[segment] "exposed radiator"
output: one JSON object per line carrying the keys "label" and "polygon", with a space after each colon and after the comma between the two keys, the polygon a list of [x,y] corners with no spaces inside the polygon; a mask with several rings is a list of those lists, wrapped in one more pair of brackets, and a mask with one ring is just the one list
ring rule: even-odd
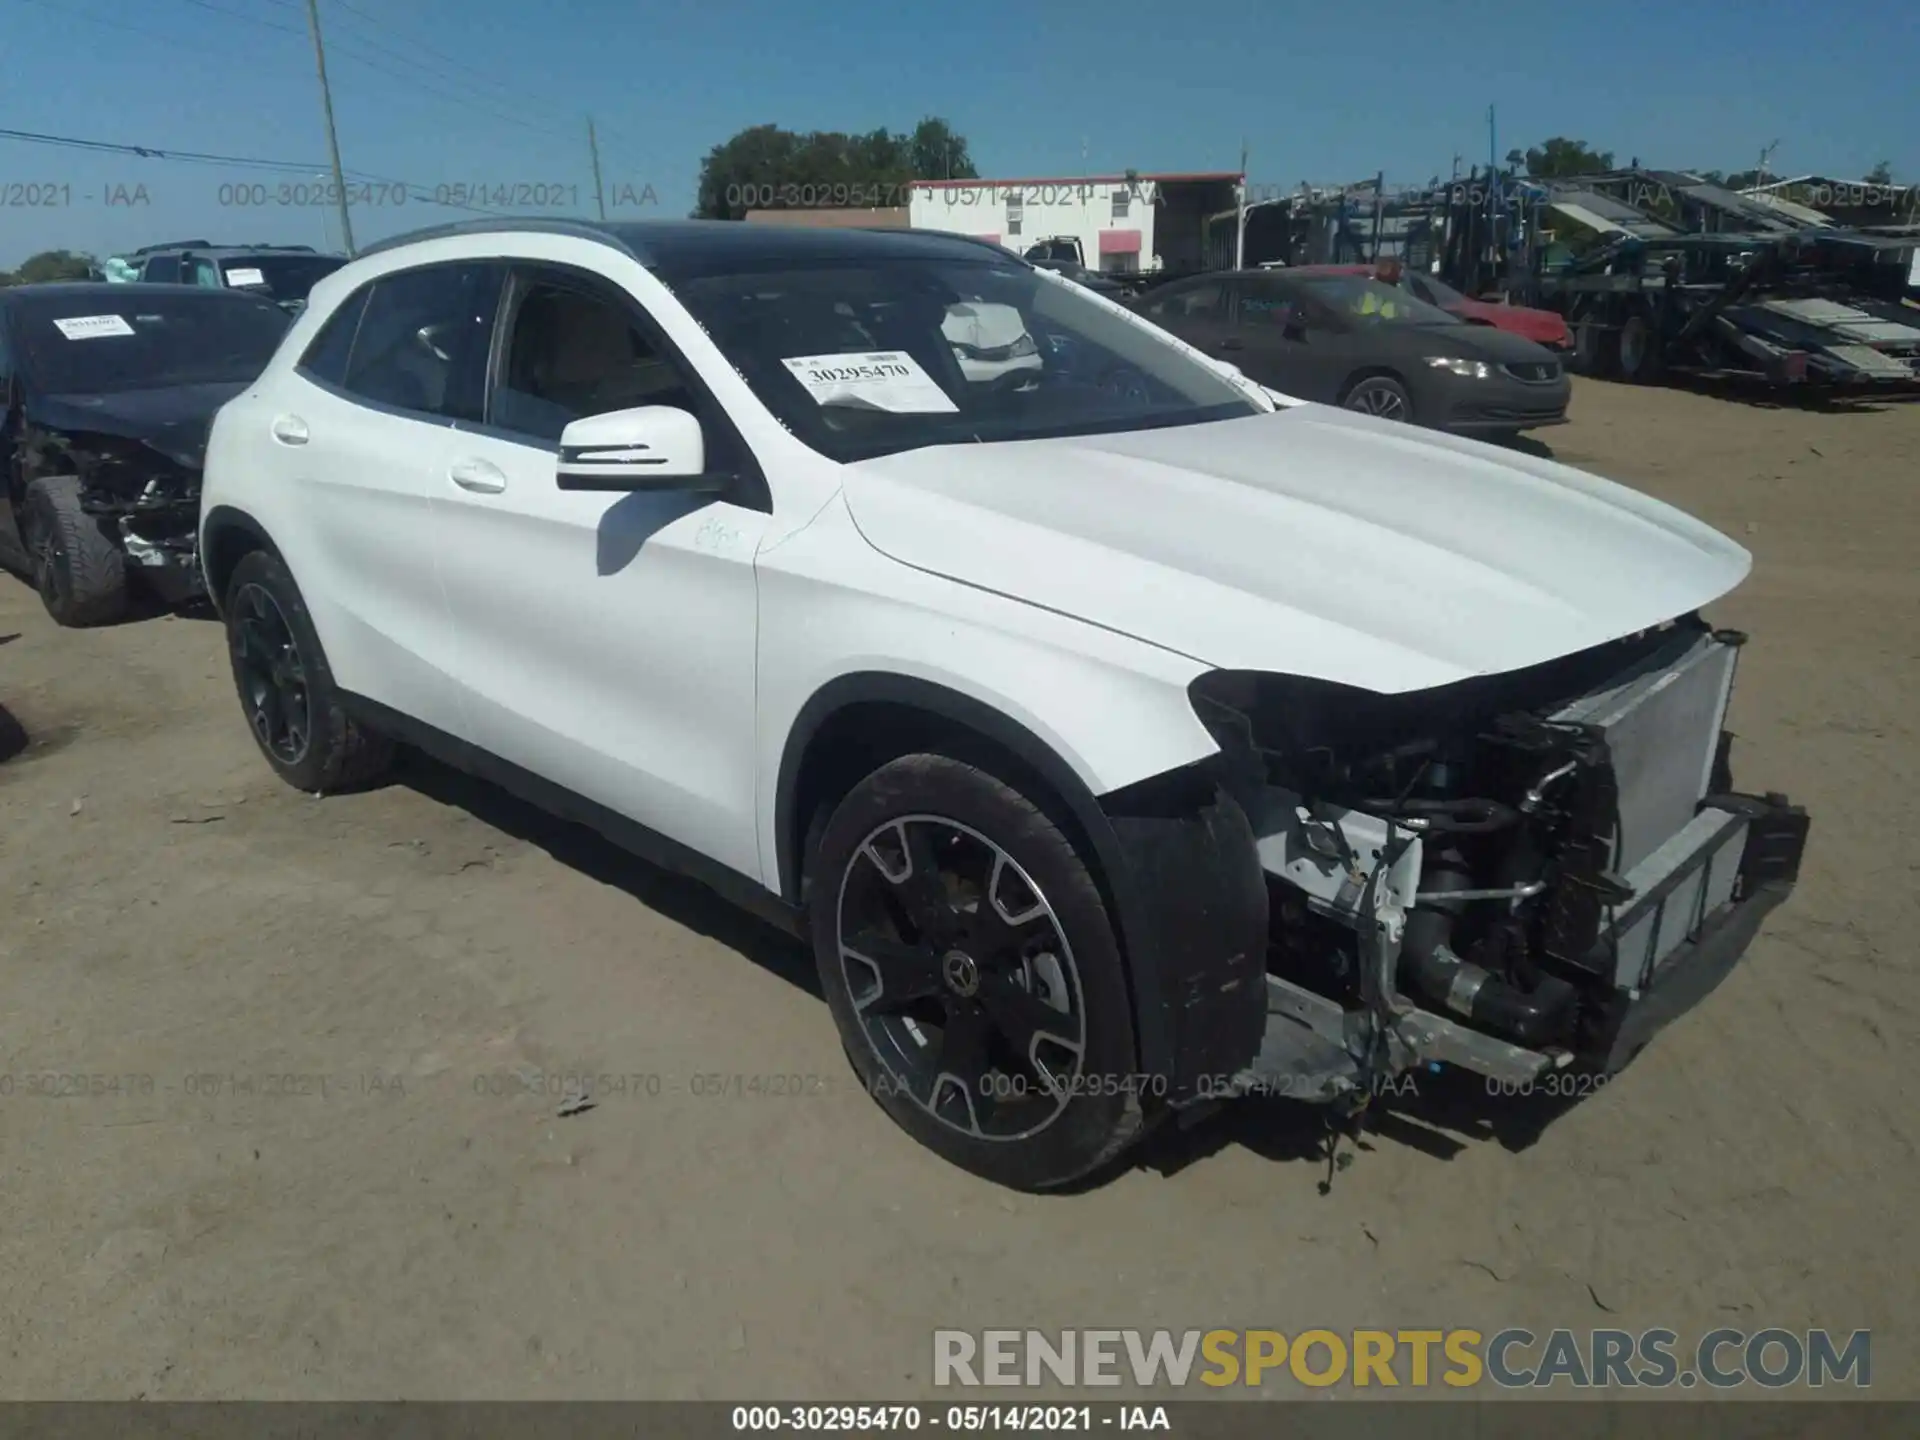
{"label": "exposed radiator", "polygon": [[1611,867],[1636,894],[1614,917],[1602,936],[1613,951],[1615,984],[1628,989],[1644,985],[1660,961],[1696,932],[1706,917],[1730,898],[1746,829],[1743,818],[1700,806],[1708,792],[1736,670],[1738,644],[1693,631],[1679,631],[1671,642],[1609,685],[1563,708],[1553,719],[1598,726],[1606,734],[1618,783],[1619,813]]}

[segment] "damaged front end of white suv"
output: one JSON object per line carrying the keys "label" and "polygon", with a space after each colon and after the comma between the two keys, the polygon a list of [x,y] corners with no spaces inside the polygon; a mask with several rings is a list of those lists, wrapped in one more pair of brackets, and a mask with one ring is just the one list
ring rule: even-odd
{"label": "damaged front end of white suv", "polygon": [[1250,822],[1269,893],[1265,1027],[1257,1056],[1221,1088],[1358,1106],[1412,1066],[1453,1064],[1523,1091],[1546,1071],[1614,1072],[1722,979],[1796,879],[1809,825],[1805,812],[1779,796],[1734,792],[1725,719],[1743,636],[1690,617],[1524,670],[1393,696],[1276,675],[1214,670],[1192,684],[1193,704],[1222,747],[1215,774]]}

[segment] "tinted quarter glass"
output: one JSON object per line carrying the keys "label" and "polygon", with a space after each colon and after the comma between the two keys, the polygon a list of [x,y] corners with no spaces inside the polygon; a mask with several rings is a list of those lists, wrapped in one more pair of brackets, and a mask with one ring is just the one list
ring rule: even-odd
{"label": "tinted quarter glass", "polygon": [[351,352],[344,388],[361,398],[397,408],[475,422],[482,418],[487,354],[500,286],[500,268],[488,261],[427,267],[394,273],[374,282]]}
{"label": "tinted quarter glass", "polygon": [[299,368],[315,378],[344,388],[351,349],[372,287],[362,287],[342,305],[326,323],[303,356]]}
{"label": "tinted quarter glass", "polygon": [[141,277],[143,281],[154,283],[174,283],[180,281],[181,271],[179,256],[154,256],[147,261]]}

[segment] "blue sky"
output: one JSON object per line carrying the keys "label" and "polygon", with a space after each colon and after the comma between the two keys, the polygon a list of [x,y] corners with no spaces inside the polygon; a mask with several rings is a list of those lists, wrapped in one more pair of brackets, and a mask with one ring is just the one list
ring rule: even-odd
{"label": "blue sky", "polygon": [[[685,215],[705,151],[757,122],[801,129],[905,129],[930,112],[950,119],[989,178],[1237,167],[1243,138],[1256,185],[1344,181],[1384,170],[1389,182],[1416,183],[1488,154],[1487,105],[1496,105],[1499,152],[1563,133],[1655,166],[1745,168],[1775,139],[1774,169],[1854,176],[1887,159],[1900,179],[1920,180],[1920,87],[1914,80],[1920,0],[1659,0],[1557,6],[1489,0],[1183,8],[1158,0],[919,0],[651,0],[320,0],[345,168],[415,187],[405,204],[388,185],[365,192],[352,217],[360,243],[455,215],[430,203],[454,185],[545,187],[552,215],[592,209],[585,117],[596,116],[607,182],[624,215]],[[157,240],[201,238],[338,245],[338,223],[307,199],[327,155],[304,0],[0,0],[0,128],[310,165],[282,172],[99,153],[0,139],[0,266],[53,246],[108,253]]]}

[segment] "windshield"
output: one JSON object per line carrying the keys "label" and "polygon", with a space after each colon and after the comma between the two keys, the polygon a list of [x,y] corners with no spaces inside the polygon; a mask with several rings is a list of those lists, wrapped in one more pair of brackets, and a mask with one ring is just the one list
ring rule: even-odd
{"label": "windshield", "polygon": [[222,274],[227,286],[262,291],[277,301],[306,300],[315,283],[346,263],[338,257],[256,255],[220,261]]}
{"label": "windshield", "polygon": [[1305,275],[1295,273],[1294,281],[1349,322],[1364,324],[1458,325],[1460,321],[1445,311],[1419,300],[1406,291],[1366,276],[1350,275]]}
{"label": "windshield", "polygon": [[21,296],[15,300],[16,332],[22,343],[24,370],[36,388],[46,394],[104,394],[191,384],[249,382],[263,370],[291,322],[288,314],[269,300],[184,288],[176,295],[101,293],[42,298]]}
{"label": "windshield", "polygon": [[1210,366],[1072,285],[1015,263],[919,258],[771,264],[763,269],[714,274],[660,273],[771,412],[794,434],[821,453],[844,462],[933,445],[1099,434],[1200,423],[1263,413],[1260,406]]}

